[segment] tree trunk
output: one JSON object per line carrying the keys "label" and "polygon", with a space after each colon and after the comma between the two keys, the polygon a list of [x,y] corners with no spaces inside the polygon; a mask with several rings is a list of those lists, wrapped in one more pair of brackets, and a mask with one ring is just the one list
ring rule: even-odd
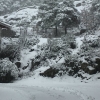
{"label": "tree trunk", "polygon": [[47,34],[47,28],[45,28],[45,34]]}
{"label": "tree trunk", "polygon": [[55,27],[55,36],[58,36],[57,24]]}
{"label": "tree trunk", "polygon": [[1,37],[2,39],[1,34],[2,28],[0,26],[0,54],[1,52]]}
{"label": "tree trunk", "polygon": [[67,26],[65,26],[65,34],[67,34]]}

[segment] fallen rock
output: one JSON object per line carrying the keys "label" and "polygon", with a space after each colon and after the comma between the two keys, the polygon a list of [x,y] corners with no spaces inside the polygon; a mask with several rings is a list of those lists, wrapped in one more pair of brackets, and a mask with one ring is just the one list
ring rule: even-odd
{"label": "fallen rock", "polygon": [[97,72],[96,69],[90,66],[88,66],[87,70],[88,68],[88,72],[87,73],[91,75],[94,74],[98,73]]}
{"label": "fallen rock", "polygon": [[76,8],[77,7],[81,6],[81,3],[77,3],[79,4],[76,4]]}
{"label": "fallen rock", "polygon": [[88,68],[87,67],[89,66],[88,63],[84,62],[81,64],[81,68],[84,72],[88,73]]}
{"label": "fallen rock", "polygon": [[100,58],[96,58],[95,61],[96,65],[97,63],[96,70],[100,72]]}
{"label": "fallen rock", "polygon": [[45,71],[46,72],[40,73],[41,76],[54,78],[59,71],[59,70],[54,68],[50,68]]}
{"label": "fallen rock", "polygon": [[18,67],[16,68],[21,68],[21,62],[15,62],[15,65]]}

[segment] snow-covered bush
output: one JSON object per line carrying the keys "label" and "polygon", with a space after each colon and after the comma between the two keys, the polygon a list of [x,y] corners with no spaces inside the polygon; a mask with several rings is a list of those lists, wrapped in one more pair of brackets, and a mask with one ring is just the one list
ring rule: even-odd
{"label": "snow-covered bush", "polygon": [[71,75],[72,76],[76,74],[79,70],[80,63],[78,59],[79,56],[77,55],[73,56],[75,55],[67,55],[65,58],[65,64],[68,69],[68,71],[67,71],[69,75]]}
{"label": "snow-covered bush", "polygon": [[6,47],[2,49],[0,53],[0,57],[1,59],[4,58],[8,57],[9,59],[13,61],[13,60],[21,58],[20,57],[20,53],[19,46],[17,45],[6,45]]}
{"label": "snow-covered bush", "polygon": [[37,47],[41,50],[48,50],[49,49],[48,44],[41,44],[43,45]]}
{"label": "snow-covered bush", "polygon": [[97,55],[98,52],[96,51],[99,49],[100,45],[100,37],[93,35],[88,35],[84,38],[83,43],[82,47],[81,45],[80,53],[78,53],[82,56],[88,56],[92,57]]}
{"label": "snow-covered bush", "polygon": [[39,47],[40,49],[41,50],[35,58],[34,63],[37,62],[37,59],[39,63],[40,61],[40,65],[45,63],[44,62],[45,60],[46,63],[44,64],[50,64],[50,62],[48,61],[53,60],[56,62],[60,60],[58,59],[60,59],[64,56],[71,54],[71,50],[64,44],[62,39],[58,38],[53,38],[55,39],[48,39],[48,43],[46,44],[44,44]]}
{"label": "snow-covered bush", "polygon": [[18,71],[19,73],[17,66],[13,63],[11,61],[10,62],[8,58],[4,58],[6,59],[0,60],[0,82],[5,83],[10,82],[18,78]]}
{"label": "snow-covered bush", "polygon": [[[21,43],[24,49],[25,48],[30,48],[35,45],[37,44],[35,43],[39,43],[39,39],[36,35],[32,35],[30,36],[26,36],[25,40],[23,37],[23,35],[20,39]],[[24,40],[24,44],[23,42]]]}
{"label": "snow-covered bush", "polygon": [[0,59],[8,57],[6,58],[8,58],[13,61],[15,59],[19,58],[20,56],[20,47],[18,42],[18,38],[2,38],[1,49],[0,55]]}
{"label": "snow-covered bush", "polygon": [[100,37],[99,37],[95,35],[87,35],[84,40],[83,43],[83,44],[87,44],[91,47],[93,48],[100,47]]}
{"label": "snow-covered bush", "polygon": [[72,34],[66,34],[68,35],[64,35],[62,36],[63,44],[67,46],[67,48],[75,49],[76,47],[75,36]]}
{"label": "snow-covered bush", "polygon": [[50,59],[54,57],[57,57],[57,54],[58,56],[62,47],[63,43],[60,43],[60,40],[54,39],[50,39],[52,40],[48,39],[48,43],[46,44],[44,44],[39,47],[41,50],[39,54],[37,55],[40,55],[41,58],[46,57],[44,58]]}
{"label": "snow-covered bush", "polygon": [[31,64],[30,71],[34,71],[33,70],[38,68],[41,64],[42,67],[44,65],[43,62],[47,63],[46,62],[45,60],[46,60],[44,53],[45,52],[40,51],[42,52],[40,52],[32,59],[31,60]]}
{"label": "snow-covered bush", "polygon": [[26,41],[25,42],[25,47],[30,48],[35,45],[37,44],[35,43],[39,43],[39,39],[35,36],[31,36],[33,37],[27,37]]}
{"label": "snow-covered bush", "polygon": [[57,38],[53,39],[52,40],[50,39],[48,40],[48,44],[49,52],[47,52],[51,55],[56,55],[57,57],[60,53],[60,55],[65,55],[66,53],[66,55],[71,53],[71,51],[67,45],[67,42],[66,44],[64,40],[63,42],[63,40],[59,38]]}
{"label": "snow-covered bush", "polygon": [[56,38],[54,39],[48,39],[48,45],[51,51],[55,52],[59,51],[62,47],[63,46],[63,42],[59,37],[58,39]]}

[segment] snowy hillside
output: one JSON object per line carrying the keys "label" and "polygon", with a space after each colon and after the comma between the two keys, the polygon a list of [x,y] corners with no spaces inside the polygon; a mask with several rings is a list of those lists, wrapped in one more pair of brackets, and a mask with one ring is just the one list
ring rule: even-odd
{"label": "snowy hillside", "polygon": [[28,29],[28,33],[31,34],[32,34],[33,27],[36,26],[37,22],[41,20],[41,19],[37,17],[38,13],[38,6],[32,6],[28,7],[25,7],[21,9],[20,9],[17,11],[13,12],[13,13],[2,16],[0,16],[0,20],[9,24],[12,26],[12,30],[16,31],[16,35],[19,35],[20,33],[20,28],[23,27],[27,27]]}
{"label": "snowy hillside", "polygon": [[11,13],[18,10],[19,9],[24,7],[31,6],[38,5],[44,1],[42,0],[27,0],[29,1],[21,0],[1,0],[0,3],[0,15],[4,15],[10,13]]}
{"label": "snowy hillside", "polygon": [[[25,0],[8,0],[4,2],[5,0],[0,1],[1,8],[0,13],[2,14],[6,13],[5,15],[0,16],[0,20],[7,23],[12,26],[11,29],[15,31],[16,35],[13,37],[8,37],[5,35],[3,36],[2,34],[8,34],[8,30],[4,28],[4,33],[0,30],[0,100],[100,100],[100,11],[100,2],[97,0],[81,0],[65,0],[35,0],[23,1]],[[9,14],[3,11],[9,11],[13,12]],[[34,2],[39,4],[34,6]],[[0,27],[4,26],[0,22]],[[9,5],[13,5],[10,8]],[[8,10],[5,8],[8,7]],[[13,10],[9,9],[13,8]]]}

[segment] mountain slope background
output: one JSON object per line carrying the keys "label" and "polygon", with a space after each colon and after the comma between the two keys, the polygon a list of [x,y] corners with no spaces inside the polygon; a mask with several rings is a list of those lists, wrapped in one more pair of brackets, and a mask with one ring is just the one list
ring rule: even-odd
{"label": "mountain slope background", "polygon": [[[10,13],[19,9],[23,7],[32,6],[37,5],[43,2],[43,0],[29,0],[27,1],[23,0],[1,0],[0,3],[0,15],[4,14],[2,15],[9,13]],[[11,5],[12,5],[12,6],[11,7]]]}

